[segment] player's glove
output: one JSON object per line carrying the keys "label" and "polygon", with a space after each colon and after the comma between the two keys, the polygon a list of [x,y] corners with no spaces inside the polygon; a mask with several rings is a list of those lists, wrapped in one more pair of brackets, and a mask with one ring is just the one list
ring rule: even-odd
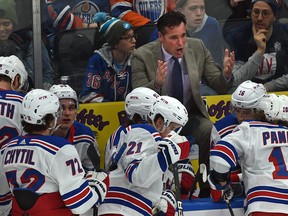
{"label": "player's glove", "polygon": [[158,142],[158,149],[160,150],[158,153],[158,161],[161,168],[164,173],[170,165],[175,163],[180,160],[181,151],[180,147],[171,140],[169,138],[165,138]]}
{"label": "player's glove", "polygon": [[93,171],[88,171],[86,175],[86,179],[88,182],[89,186],[95,190],[98,195],[99,199],[98,203],[102,203],[103,202],[107,192],[110,184],[109,177],[104,171],[97,172]]}
{"label": "player's glove", "polygon": [[[194,171],[191,163],[188,158],[187,160],[180,161],[177,163],[178,169],[178,173],[180,185],[181,197],[183,199],[187,199],[190,191],[190,189],[195,179]],[[173,179],[171,186],[171,190],[175,191],[175,186],[174,181]]]}
{"label": "player's glove", "polygon": [[230,185],[233,190],[234,194],[234,196],[240,196],[244,195],[244,185],[242,179],[242,173],[237,172],[233,172],[233,174],[231,171],[230,176],[231,181]]}
{"label": "player's glove", "polygon": [[188,158],[190,150],[191,143],[190,145],[190,143],[185,136],[182,136],[178,134],[174,131],[171,131],[168,135],[169,139],[170,139],[175,143],[181,148],[181,152],[180,159],[181,160]]}
{"label": "player's glove", "polygon": [[174,216],[176,211],[177,203],[175,195],[171,190],[167,190],[163,191],[161,196],[159,200],[156,202],[152,210],[154,216]]}
{"label": "player's glove", "polygon": [[208,180],[211,190],[210,189],[211,196],[215,202],[219,202],[220,199],[223,198],[223,197],[225,193],[225,201],[230,201],[233,197],[234,194],[232,188],[230,186],[230,181],[223,186],[218,183],[216,183],[212,176],[211,177],[211,173],[209,176],[208,174]]}

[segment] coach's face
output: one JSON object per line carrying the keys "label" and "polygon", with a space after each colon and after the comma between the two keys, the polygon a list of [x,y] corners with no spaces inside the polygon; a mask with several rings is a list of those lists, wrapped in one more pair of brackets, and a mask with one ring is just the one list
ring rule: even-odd
{"label": "coach's face", "polygon": [[174,26],[170,28],[166,27],[165,34],[161,34],[163,33],[159,32],[159,39],[160,40],[162,44],[164,49],[170,54],[177,58],[182,58],[184,54],[184,49],[186,42],[186,27],[184,23],[183,22],[178,26]]}
{"label": "coach's face", "polygon": [[58,119],[58,125],[62,125],[60,127],[60,129],[64,130],[68,130],[72,125],[74,121],[76,118],[77,111],[77,107],[75,101],[72,99],[60,99],[60,105],[62,109],[62,113],[60,117]]}

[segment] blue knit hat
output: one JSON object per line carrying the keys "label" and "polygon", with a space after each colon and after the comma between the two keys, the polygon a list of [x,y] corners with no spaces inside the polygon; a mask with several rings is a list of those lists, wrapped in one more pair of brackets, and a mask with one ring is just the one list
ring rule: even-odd
{"label": "blue knit hat", "polygon": [[117,18],[113,18],[111,19],[110,19],[101,25],[100,29],[100,33],[102,33],[107,43],[112,47],[113,47],[118,43],[125,32],[133,28],[132,27],[130,23],[124,21]]}
{"label": "blue knit hat", "polygon": [[278,4],[277,0],[252,0],[251,3],[251,10],[253,7],[254,3],[258,2],[259,1],[265,2],[265,3],[269,4],[272,9],[272,10],[275,16],[280,9],[281,9],[281,5]]}

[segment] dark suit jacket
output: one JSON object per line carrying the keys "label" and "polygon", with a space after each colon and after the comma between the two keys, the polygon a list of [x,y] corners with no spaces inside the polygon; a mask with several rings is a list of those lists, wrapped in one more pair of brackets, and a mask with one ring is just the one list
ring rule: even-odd
{"label": "dark suit jacket", "polygon": [[[207,85],[214,89],[217,93],[221,94],[225,94],[231,84],[226,81],[220,69],[216,65],[213,60],[210,53],[204,45],[202,41],[198,39],[191,38],[187,38],[187,42],[185,46],[184,57],[183,57],[186,64],[191,84],[192,98],[201,114],[209,119],[208,114],[203,101],[200,94],[200,85],[201,78],[202,76],[207,83]],[[157,67],[157,60],[163,60],[163,56],[160,41],[158,40],[149,43],[143,46],[136,49],[131,58],[132,76],[132,88],[143,86],[150,88],[156,91],[154,84]],[[162,87],[161,92],[162,95],[166,95],[166,87],[165,83]],[[191,108],[187,107],[188,112],[192,111]]]}

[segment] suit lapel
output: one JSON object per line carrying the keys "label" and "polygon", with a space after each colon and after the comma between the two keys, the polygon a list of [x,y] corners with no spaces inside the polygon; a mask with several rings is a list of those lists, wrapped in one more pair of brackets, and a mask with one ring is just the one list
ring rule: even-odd
{"label": "suit lapel", "polygon": [[162,50],[161,48],[161,44],[159,40],[158,39],[156,44],[155,42],[155,46],[153,48],[153,53],[155,54],[156,62],[158,62],[156,61],[160,59],[163,60]]}
{"label": "suit lapel", "polygon": [[184,60],[186,64],[188,74],[191,84],[192,95],[194,93],[193,91],[199,88],[194,88],[199,85],[199,81],[200,81],[199,77],[199,73],[198,72],[195,58],[193,50],[189,48],[187,44],[186,45],[184,53]]}

